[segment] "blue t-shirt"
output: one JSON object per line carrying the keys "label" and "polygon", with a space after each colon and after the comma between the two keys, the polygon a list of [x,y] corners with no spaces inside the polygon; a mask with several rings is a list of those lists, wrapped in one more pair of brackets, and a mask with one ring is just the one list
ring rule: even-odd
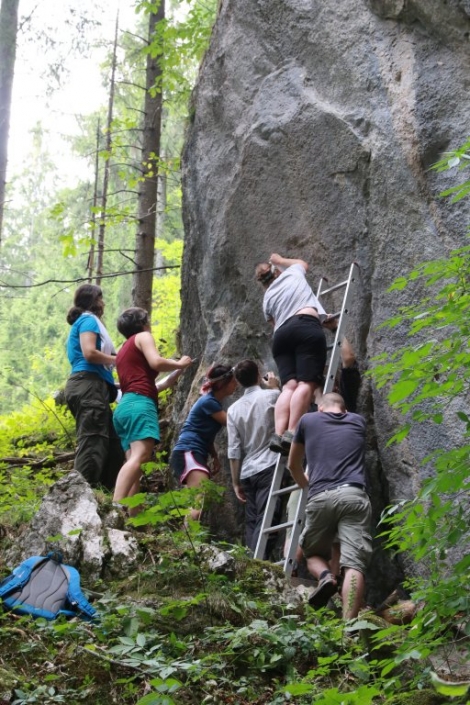
{"label": "blue t-shirt", "polygon": [[105,380],[108,383],[114,385],[114,380],[111,372],[105,365],[91,363],[86,360],[83,354],[80,343],[80,333],[92,332],[96,334],[96,348],[101,351],[101,340],[99,327],[94,317],[86,314],[81,314],[72,326],[67,342],[67,353],[69,361],[72,367],[71,374],[84,371],[95,373]]}
{"label": "blue t-shirt", "polygon": [[223,410],[221,403],[210,393],[201,396],[193,406],[183,426],[174,450],[181,451],[196,451],[205,456],[209,455],[209,450],[213,442],[218,431],[222,428],[222,424],[213,419],[212,415]]}

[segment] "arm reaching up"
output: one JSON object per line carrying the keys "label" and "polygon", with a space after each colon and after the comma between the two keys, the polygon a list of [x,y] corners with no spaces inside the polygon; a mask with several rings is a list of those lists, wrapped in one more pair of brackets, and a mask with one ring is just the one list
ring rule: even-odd
{"label": "arm reaching up", "polygon": [[308,263],[301,259],[292,259],[283,257],[277,253],[273,253],[270,257],[269,262],[273,265],[282,269],[286,269],[291,266],[295,264],[299,264],[308,272]]}

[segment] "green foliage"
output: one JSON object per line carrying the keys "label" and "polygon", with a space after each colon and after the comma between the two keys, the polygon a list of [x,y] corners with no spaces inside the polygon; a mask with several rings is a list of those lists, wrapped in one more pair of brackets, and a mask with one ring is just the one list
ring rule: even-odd
{"label": "green foliage", "polygon": [[[56,480],[61,470],[47,468],[47,459],[52,458],[59,449],[70,448],[73,435],[73,420],[68,412],[63,408],[57,408],[51,398],[43,402],[39,400],[8,416],[0,416],[0,458],[4,459],[0,464],[0,485],[2,489],[0,496],[0,523],[17,523],[29,520],[37,509],[43,494]],[[11,458],[24,458],[24,464],[12,464]],[[34,467],[39,459],[41,468]]]}
{"label": "green foliage", "polygon": [[[170,490],[169,492],[153,495],[142,493],[137,494],[132,497],[121,500],[122,504],[129,507],[139,507],[140,511],[136,516],[129,519],[127,523],[134,527],[152,526],[160,530],[171,529],[174,541],[183,540],[190,540],[194,552],[199,544],[207,538],[207,529],[197,521],[192,521],[189,516],[191,508],[207,508],[214,504],[221,502],[226,489],[206,479],[198,488],[182,488],[177,491]],[[186,616],[188,604],[182,605],[176,602],[174,616],[178,619]],[[166,564],[164,560],[161,565],[162,569],[166,570]],[[202,583],[205,586],[205,578],[201,573]],[[182,520],[184,520],[184,527],[180,529]]]}
{"label": "green foliage", "polygon": [[[173,357],[177,351],[176,334],[179,327],[180,301],[180,269],[169,269],[163,274],[154,278],[153,288],[152,331],[157,347],[164,357]],[[183,246],[183,240],[175,240],[170,243],[158,239],[156,245],[168,265],[180,265],[182,256]]]}
{"label": "green foliage", "polygon": [[[390,403],[398,408],[405,414],[412,411],[412,421],[433,421],[440,424],[442,417],[442,401],[467,392],[470,375],[469,319],[470,295],[469,279],[470,265],[470,245],[451,251],[449,257],[421,264],[410,273],[407,281],[403,276],[390,287],[390,292],[417,281],[430,291],[420,302],[400,309],[399,315],[382,325],[386,327],[407,326],[409,336],[417,340],[391,354],[383,355],[375,359],[379,363],[373,373],[379,387],[390,385],[388,396]],[[422,408],[422,401],[428,402],[429,411]]]}
{"label": "green foliage", "polygon": [[[470,138],[459,149],[445,153],[443,156],[432,168],[438,172],[446,171],[453,168],[458,167],[459,171],[467,168],[470,164]],[[462,183],[445,190],[441,193],[441,197],[445,197],[452,196],[451,200],[452,204],[466,197],[470,194],[470,180],[467,180]]]}
{"label": "green foliage", "polygon": [[[34,129],[34,145],[22,174],[9,186],[12,196],[5,222],[1,257],[3,306],[0,318],[0,383],[1,413],[13,411],[30,402],[34,396],[44,397],[63,386],[70,369],[64,350],[69,328],[63,320],[71,304],[73,291],[84,276],[91,245],[96,245],[102,207],[93,207],[93,178],[63,189],[63,177],[45,148],[46,129],[38,124]],[[142,69],[149,53],[162,63],[163,85],[154,88],[165,92],[161,153],[157,161],[161,184],[158,206],[158,250],[163,264],[180,264],[183,232],[181,208],[180,157],[190,92],[196,78],[199,62],[207,46],[216,12],[216,0],[170,2],[167,17],[158,27],[148,46],[137,35],[146,36],[149,11],[155,10],[155,3],[140,2],[142,25],[137,34],[123,33],[120,39],[120,57],[110,152],[104,149],[105,108],[93,115],[81,117],[82,135],[69,141],[78,155],[86,155],[93,175],[97,147],[100,154],[100,182],[105,158],[110,158],[108,202],[104,220],[106,226],[103,287],[107,304],[105,322],[113,340],[119,340],[113,323],[122,309],[132,305],[130,279],[133,269],[137,192],[148,170],[141,162]],[[179,269],[172,269],[156,276],[154,282],[154,333],[163,354],[170,356],[176,352],[175,332],[179,324]],[[108,81],[110,58],[103,64],[103,75]],[[67,288],[58,282],[37,286],[52,279],[59,279]],[[100,125],[98,146],[96,135],[99,119]]]}
{"label": "green foliage", "polygon": [[470,687],[470,681],[465,681],[453,682],[440,678],[436,673],[432,672],[431,675],[431,680],[434,687],[438,693],[451,697],[457,697],[466,695]]}
{"label": "green foliage", "polygon": [[[182,106],[186,109],[191,91],[195,81],[199,64],[208,45],[216,15],[217,5],[217,0],[206,0],[202,2],[194,2],[194,0],[179,0],[173,4],[179,12],[170,12],[168,17],[157,25],[156,33],[146,51],[153,57],[158,57],[163,73],[163,84],[165,93],[171,103]],[[138,0],[137,9],[145,13],[155,12],[159,3],[146,0]],[[161,86],[156,86],[155,90],[161,90]]]}
{"label": "green foliage", "polygon": [[[440,425],[449,424],[460,431],[460,439],[454,448],[434,451],[425,459],[426,477],[415,499],[400,502],[385,511],[382,520],[389,548],[408,553],[420,564],[423,578],[410,580],[409,587],[421,607],[413,621],[412,631],[406,632],[396,658],[383,665],[383,675],[391,671],[394,665],[416,659],[423,661],[435,651],[454,641],[456,614],[461,635],[470,635],[470,601],[468,587],[470,576],[469,540],[470,510],[467,499],[470,488],[470,420],[466,412],[466,402],[470,386],[470,246],[465,246],[451,252],[448,257],[423,263],[393,284],[390,291],[421,287],[425,294],[419,302],[400,309],[398,315],[383,325],[390,328],[398,326],[407,331],[410,342],[391,355],[378,357],[372,374],[380,388],[387,387],[389,403],[407,417],[406,425],[393,437],[392,441],[402,441],[420,423]],[[439,171],[459,165],[462,169],[470,165],[468,141],[461,149],[449,154],[434,167]],[[469,193],[468,182],[457,190],[449,189],[442,195],[454,195],[454,202]],[[384,636],[379,633],[376,638],[379,642]]]}

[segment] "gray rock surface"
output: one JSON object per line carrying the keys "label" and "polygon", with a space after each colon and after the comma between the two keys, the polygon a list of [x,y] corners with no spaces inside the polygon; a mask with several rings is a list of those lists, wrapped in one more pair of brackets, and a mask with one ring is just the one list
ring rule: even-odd
{"label": "gray rock surface", "polygon": [[226,551],[221,550],[212,545],[206,545],[202,547],[201,553],[201,557],[208,571],[221,575],[225,575],[230,578],[234,578],[235,576],[236,563],[234,557]]}
{"label": "gray rock surface", "polygon": [[122,513],[113,507],[108,510],[100,508],[93,491],[89,485],[79,473],[72,472],[55,483],[44,498],[38,511],[24,535],[11,547],[6,558],[8,564],[12,567],[26,558],[35,555],[45,555],[50,551],[60,551],[64,562],[77,567],[83,576],[93,580],[110,575],[117,577],[126,575],[135,568],[139,558],[138,544],[132,535],[124,529],[124,519]]}
{"label": "gray rock surface", "polygon": [[[394,279],[425,259],[435,258],[464,243],[470,213],[467,203],[456,207],[436,197],[440,190],[459,181],[455,173],[436,174],[428,169],[444,150],[457,147],[467,138],[470,107],[470,14],[467,0],[279,0],[222,0],[212,41],[193,97],[192,116],[183,157],[186,242],[183,265],[181,351],[204,358],[193,382],[187,376],[180,389],[174,419],[179,425],[195,398],[204,369],[214,360],[236,361],[245,356],[258,358],[266,369],[273,369],[269,329],[261,314],[262,292],[254,280],[254,266],[274,251],[308,260],[312,285],[324,274],[332,282],[343,280],[353,259],[361,265],[361,280],[348,333],[364,370],[374,355],[395,350],[404,340],[404,329],[380,330],[378,325],[420,294],[419,287],[390,295],[386,290]],[[421,461],[431,449],[452,444],[459,432],[453,414],[439,428],[421,428],[402,446],[385,446],[400,420],[390,409],[383,393],[364,381],[360,409],[367,417],[370,429],[369,458],[376,518],[387,501],[414,495],[422,477]],[[232,518],[224,514],[224,530],[229,536],[238,533],[239,517],[234,509]],[[386,567],[390,584],[397,578],[394,568]],[[374,565],[384,574],[380,550]],[[230,484],[227,467],[223,481]]]}

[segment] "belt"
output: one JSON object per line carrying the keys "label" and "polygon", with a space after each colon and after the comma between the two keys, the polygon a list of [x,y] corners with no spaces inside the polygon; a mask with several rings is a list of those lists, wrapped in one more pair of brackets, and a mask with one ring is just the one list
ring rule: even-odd
{"label": "belt", "polygon": [[311,498],[317,497],[321,494],[328,492],[336,491],[336,490],[347,487],[351,487],[359,489],[363,491],[365,491],[365,487],[361,484],[352,482],[353,483],[345,483],[334,487],[330,489],[327,489],[315,494]]}

